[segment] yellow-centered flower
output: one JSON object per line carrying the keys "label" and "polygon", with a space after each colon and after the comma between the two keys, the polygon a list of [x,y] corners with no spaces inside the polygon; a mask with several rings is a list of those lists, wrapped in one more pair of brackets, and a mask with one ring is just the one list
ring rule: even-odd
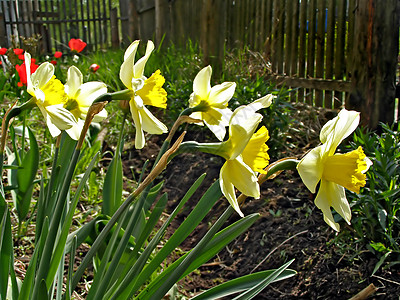
{"label": "yellow-centered flower", "polygon": [[[65,85],[65,91],[68,97],[68,99],[64,105],[67,110],[71,112],[78,121],[74,126],[66,130],[72,139],[78,140],[82,130],[86,116],[90,106],[96,98],[108,92],[107,91],[106,83],[98,82],[89,82],[83,83],[83,76],[79,69],[72,65],[68,70],[67,77],[67,81]],[[93,120],[95,122],[99,122],[107,117],[107,112],[104,108],[100,113],[95,116]]]}
{"label": "yellow-centered flower", "polygon": [[192,113],[190,117],[202,120],[206,125],[216,136],[221,142],[224,138],[226,133],[225,127],[229,125],[229,121],[232,115],[231,110],[227,108],[229,100],[231,99],[235,91],[236,84],[233,82],[227,82],[211,87],[210,81],[211,79],[212,70],[211,66],[207,66],[200,71],[196,76],[193,83],[193,92],[190,97],[189,102],[189,108],[198,107],[199,111]]}
{"label": "yellow-centered flower", "polygon": [[154,116],[145,106],[145,104],[162,108],[166,108],[167,93],[162,87],[165,80],[158,69],[150,78],[146,78],[143,74],[145,65],[151,54],[154,49],[154,42],[148,41],[145,55],[135,63],[135,57],[139,43],[139,41],[135,41],[126,49],[124,56],[124,61],[120,69],[120,79],[127,88],[132,91],[132,96],[129,104],[133,120],[136,128],[135,147],[138,149],[144,148],[145,142],[144,131],[153,134],[161,134],[168,131],[167,127]]}
{"label": "yellow-centered flower", "polygon": [[260,190],[256,173],[261,171],[264,167],[268,165],[269,157],[266,152],[268,148],[265,143],[268,138],[268,132],[266,128],[262,127],[254,134],[255,130],[262,119],[262,115],[255,112],[260,109],[268,107],[272,102],[273,96],[269,95],[255,101],[247,106],[242,106],[238,108],[233,112],[229,125],[229,138],[226,142],[222,142],[218,150],[220,155],[227,160],[220,170],[220,185],[222,192],[234,209],[242,216],[243,215],[238,204],[235,191],[235,186],[241,193],[254,198],[260,198]]}
{"label": "yellow-centered flower", "polygon": [[67,100],[67,96],[64,90],[64,86],[54,75],[54,66],[47,62],[40,65],[33,75],[30,71],[31,55],[25,51],[24,55],[27,75],[27,92],[30,94],[43,115],[50,132],[53,137],[58,136],[62,130],[66,130],[72,128],[77,122],[77,121],[73,114],[63,107]]}
{"label": "yellow-centered flower", "polygon": [[343,109],[336,117],[325,124],[320,133],[320,138],[322,145],[315,148],[308,153],[299,163],[297,167],[299,174],[307,188],[315,194],[318,183],[320,184],[318,192],[315,201],[316,206],[323,211],[325,222],[338,232],[341,227],[335,222],[331,210],[332,206],[342,217],[350,225],[351,215],[350,207],[347,201],[344,188],[346,188],[354,192],[359,193],[360,188],[366,185],[366,177],[365,173],[372,164],[371,160],[366,157],[361,147],[355,150],[345,154],[335,154],[337,146],[355,130],[359,123],[360,118],[358,112]]}

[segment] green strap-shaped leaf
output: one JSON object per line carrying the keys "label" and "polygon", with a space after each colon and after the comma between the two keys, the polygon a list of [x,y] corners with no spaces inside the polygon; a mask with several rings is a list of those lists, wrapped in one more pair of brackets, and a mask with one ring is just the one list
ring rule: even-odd
{"label": "green strap-shaped leaf", "polygon": [[[137,276],[142,275],[144,280],[153,273],[155,268],[157,268],[157,264],[153,264],[152,268],[146,268],[146,274],[141,273],[143,268],[146,263],[148,258],[154,250],[156,246],[159,242],[164,234],[166,229],[168,226],[185,204],[191,197],[202,183],[205,177],[205,174],[202,174],[195,182],[191,187],[165,222],[157,232],[153,239],[149,243],[129,272],[118,286],[115,292],[113,291],[105,295],[107,299],[112,297],[112,299],[128,299],[132,289],[133,291],[141,284],[136,284]],[[157,260],[161,263],[163,259],[162,256],[158,256]],[[168,252],[163,254],[167,256]]]}
{"label": "green strap-shaped leaf", "polygon": [[35,137],[31,130],[28,127],[30,146],[28,152],[24,155],[21,167],[23,168],[17,170],[17,184],[18,186],[16,207],[18,215],[20,221],[24,219],[29,211],[32,196],[33,186],[33,182],[35,179],[38,168],[39,162],[39,150],[37,142]]}
{"label": "green strap-shaped leaf", "polygon": [[[116,151],[112,160],[109,166],[104,180],[103,189],[103,195],[102,212],[103,214],[111,216],[116,210],[120,205],[122,200],[123,182],[123,176],[121,154],[121,147],[118,147]],[[121,146],[124,144],[121,142]]]}
{"label": "green strap-shaped leaf", "polygon": [[[189,252],[187,253],[172,264],[152,282],[147,287],[138,297],[138,299],[150,299],[157,298],[153,295],[163,289],[168,291],[171,286],[177,281],[196,269],[204,263],[208,261],[217,254],[220,250],[245,231],[258,219],[259,214],[253,214],[243,218],[232,224],[217,234],[207,243],[202,243],[206,236]],[[185,261],[187,267],[179,269],[177,268]],[[175,282],[173,278],[177,278]]]}
{"label": "green strap-shaped leaf", "polygon": [[77,204],[84,187],[87,181],[97,159],[98,152],[89,165],[77,189],[72,202],[69,208],[68,214],[62,227],[62,230],[60,236],[57,241],[57,245],[53,253],[50,264],[48,267],[46,282],[47,286],[51,285],[62,257],[64,253],[67,239],[69,231],[71,225],[75,210]]}
{"label": "green strap-shaped leaf", "polygon": [[31,291],[35,278],[35,274],[37,261],[38,257],[42,252],[46,238],[48,233],[49,225],[49,220],[47,216],[44,220],[39,240],[37,243],[38,246],[35,249],[32,257],[27,271],[20,291],[19,300],[24,300],[30,298]]}
{"label": "green strap-shaped leaf", "polygon": [[248,300],[252,299],[256,296],[266,287],[271,283],[275,281],[282,272],[287,269],[290,264],[295,260],[293,259],[292,259],[273,272],[266,278],[256,285],[241,294],[233,299],[234,300]]}
{"label": "green strap-shaped leaf", "polygon": [[[73,270],[74,265],[74,261],[75,260],[71,259],[69,261],[68,273],[66,285],[66,289],[65,296],[66,300],[70,300],[71,299],[72,291],[71,285]],[[70,257],[74,257],[77,247],[77,238],[75,235],[73,238],[71,250],[69,251],[70,255]]]}
{"label": "green strap-shaped leaf", "polygon": [[138,277],[134,291],[142,285],[170,253],[183,242],[186,237],[192,232],[208,213],[222,194],[220,189],[219,180],[216,180],[206,192],[192,211],[188,216],[176,230],[174,234],[169,239],[164,246],[150,262]]}
{"label": "green strap-shaped leaf", "polygon": [[[268,270],[246,275],[229,281],[221,284],[210,289],[190,299],[193,300],[211,300],[218,299],[224,297],[228,297],[235,294],[248,290],[257,285],[270,276],[275,270]],[[291,277],[297,274],[297,272],[293,270],[284,270],[273,282],[286,279]]]}
{"label": "green strap-shaped leaf", "polygon": [[11,225],[11,221],[8,209],[6,204],[4,200],[0,198],[0,215],[1,219],[0,226],[0,299],[6,299],[8,284],[10,262],[12,258],[12,244]]}

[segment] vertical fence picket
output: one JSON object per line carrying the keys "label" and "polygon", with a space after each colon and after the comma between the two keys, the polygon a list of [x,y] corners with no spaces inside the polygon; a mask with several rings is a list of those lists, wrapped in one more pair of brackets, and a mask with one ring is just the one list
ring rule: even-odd
{"label": "vertical fence picket", "polygon": [[[315,70],[314,66],[315,62],[315,46],[316,24],[316,0],[310,0],[310,4],[308,12],[308,25],[307,23],[308,35],[307,58],[307,78],[315,78]],[[306,89],[306,102],[311,105],[313,105],[314,95],[314,90],[310,89]]]}
{"label": "vertical fence picket", "polygon": [[[325,79],[333,79],[333,68],[334,54],[334,50],[335,22],[336,2],[337,1],[333,0],[328,1],[327,18],[327,22],[326,45],[326,50],[325,55],[326,59],[325,64],[326,64],[325,71]],[[332,108],[333,102],[333,93],[330,91],[325,91],[325,108]]]}
{"label": "vertical fence picket", "polygon": [[[326,15],[325,13],[326,9],[326,5],[325,0],[319,0],[317,6],[317,24],[316,47],[316,59],[315,63],[316,67],[316,78],[324,78],[324,69],[325,65],[324,64],[325,42],[325,34],[326,26],[325,19]],[[322,90],[315,90],[315,105],[319,107],[323,107],[323,99],[324,95]]]}
{"label": "vertical fence picket", "polygon": [[[350,58],[352,57],[352,53],[354,42],[355,17],[356,1],[354,0],[349,0],[348,2],[347,23],[347,32],[345,33],[347,37],[347,43],[346,56],[347,58],[345,66],[346,66],[346,70],[345,74],[347,80],[348,79],[350,72],[352,68],[352,62]],[[350,93],[346,92],[345,95],[345,99],[347,99]]]}
{"label": "vertical fence picket", "polygon": [[286,1],[285,13],[286,13],[288,17],[284,19],[286,20],[284,35],[283,33],[284,43],[284,74],[286,75],[290,75],[290,72],[291,52],[293,45],[291,44],[292,34],[293,36],[292,29],[292,22],[293,6],[293,2],[295,1]]}
{"label": "vertical fence picket", "polygon": [[273,18],[273,5],[274,1],[272,0],[266,0],[266,12],[265,33],[265,37],[263,41],[263,45],[262,46],[264,50],[264,56],[266,60],[270,63],[271,63],[271,39],[273,23],[274,23]]}
{"label": "vertical fence picket", "polygon": [[[335,75],[335,79],[338,80],[343,79],[343,73],[345,69],[345,63],[344,59],[345,51],[345,36],[346,30],[345,32],[346,22],[346,8],[347,0],[338,0],[338,4],[337,11],[338,9],[337,26],[336,40],[335,59],[335,67],[334,71]],[[334,107],[339,109],[343,104],[343,92],[335,92],[335,96]]]}
{"label": "vertical fence picket", "polygon": [[[304,78],[306,74],[306,63],[307,35],[307,19],[308,1],[301,1],[300,5],[299,28],[299,41],[298,76],[300,78]],[[299,102],[304,102],[305,100],[304,96],[305,92],[305,88],[300,88],[298,91],[298,97],[297,97]]]}
{"label": "vertical fence picket", "polygon": [[[293,6],[293,11],[291,16],[288,17],[293,20],[292,25],[292,37],[290,43],[292,48],[291,52],[290,71],[290,76],[298,76],[298,65],[299,39],[299,3],[298,1],[294,1]],[[290,98],[292,102],[297,102],[297,98],[298,92],[296,89],[295,91],[291,93],[291,98]]]}

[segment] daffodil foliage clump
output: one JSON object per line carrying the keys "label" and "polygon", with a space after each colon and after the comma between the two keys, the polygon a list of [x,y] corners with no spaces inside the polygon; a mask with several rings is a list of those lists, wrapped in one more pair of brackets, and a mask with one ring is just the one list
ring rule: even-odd
{"label": "daffodil foliage clump", "polygon": [[[177,282],[209,260],[234,239],[249,228],[260,217],[257,212],[245,216],[240,207],[249,198],[260,198],[263,182],[278,175],[283,171],[296,169],[307,188],[316,195],[315,204],[323,212],[325,222],[336,231],[340,231],[340,223],[333,217],[332,209],[341,216],[346,223],[351,224],[351,208],[346,198],[345,188],[357,194],[366,184],[366,174],[372,163],[361,147],[347,153],[337,153],[336,149],[359,125],[360,113],[342,109],[337,116],[325,124],[320,133],[321,144],[298,160],[293,158],[282,158],[271,163],[268,142],[271,134],[270,130],[263,122],[268,109],[277,100],[274,94],[262,94],[253,99],[240,99],[240,103],[230,104],[237,88],[241,89],[236,82],[230,81],[212,84],[212,66],[204,67],[193,77],[190,94],[181,100],[185,105],[176,120],[168,127],[155,112],[168,109],[168,101],[163,70],[156,68],[149,70],[146,66],[156,46],[149,40],[142,56],[138,52],[140,41],[134,41],[122,55],[119,70],[111,76],[120,80],[120,89],[111,91],[107,82],[87,80],[77,64],[67,67],[65,81],[56,76],[56,63],[45,62],[32,69],[33,62],[30,53],[23,53],[26,82],[21,85],[28,99],[20,105],[10,105],[3,116],[0,150],[1,174],[6,170],[7,176],[1,180],[0,197],[1,240],[0,247],[0,299],[71,299],[88,267],[93,266],[93,280],[87,283],[87,299],[162,299],[168,292],[172,298]],[[175,210],[169,215],[162,214],[169,199],[167,193],[161,194],[163,171],[176,156],[188,152],[202,152],[221,157],[224,161],[217,180],[210,186],[187,217],[167,240],[163,239],[167,228],[201,184],[205,175],[200,176],[177,203]],[[73,227],[75,210],[97,162],[99,153],[88,145],[87,138],[90,127],[115,114],[110,108],[121,110],[123,118],[119,127],[119,135],[115,153],[108,167],[102,186],[101,213],[88,222]],[[133,143],[136,149],[145,151],[149,135],[159,135],[165,138],[153,166],[126,197],[123,189],[122,158],[121,154],[125,138],[124,125],[129,121],[135,128]],[[238,299],[251,299],[272,282],[294,276],[296,272],[287,268],[292,260],[275,270],[265,270],[232,280],[197,295],[193,295],[193,299],[213,299],[224,296],[237,295]],[[34,219],[35,233],[33,242],[34,251],[24,276],[16,276],[13,260],[13,242],[23,231],[13,232],[10,219],[10,206],[16,213],[19,225]],[[16,142],[17,136],[13,123],[15,117],[37,111],[51,136],[46,142],[51,144],[51,166],[40,170],[40,145],[34,132],[24,123],[21,129],[21,148]],[[198,237],[196,246],[168,265],[164,262],[194,230],[221,197],[230,204],[211,226],[205,235]],[[187,124],[202,126],[210,132],[215,141],[203,142],[185,139],[185,131],[178,130]],[[90,248],[76,269],[72,264],[77,248],[83,243],[89,244]],[[83,41],[77,40],[69,46],[79,52],[84,48]],[[232,214],[240,215],[240,219],[230,225],[227,221]],[[79,185],[70,188],[75,176],[79,178]],[[99,66],[91,66],[93,72],[97,72]],[[66,255],[70,257],[68,266],[65,260]]]}
{"label": "daffodil foliage clump", "polygon": [[[343,231],[337,238],[339,245],[351,245],[354,241],[363,246],[358,251],[368,250],[375,254],[380,260],[375,266],[374,273],[382,266],[388,266],[400,263],[400,217],[399,219],[400,205],[399,197],[400,189],[400,134],[399,127],[380,124],[382,133],[372,132],[364,128],[358,128],[353,136],[353,141],[345,148],[350,149],[356,149],[362,146],[367,155],[372,159],[373,164],[367,174],[367,182],[366,186],[361,188],[363,192],[358,194],[349,192],[347,194],[353,213],[352,227],[356,234],[347,230]],[[355,252],[358,254],[355,249],[349,249],[347,246],[342,250]]]}

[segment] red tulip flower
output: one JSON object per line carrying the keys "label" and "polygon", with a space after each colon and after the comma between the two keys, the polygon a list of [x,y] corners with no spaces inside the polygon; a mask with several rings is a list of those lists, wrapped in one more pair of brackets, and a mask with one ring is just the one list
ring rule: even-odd
{"label": "red tulip flower", "polygon": [[58,51],[57,50],[54,54],[54,57],[57,58],[61,58],[62,56],[62,52]]}
{"label": "red tulip flower", "polygon": [[[18,84],[18,86],[26,85],[27,83],[27,78],[26,67],[25,62],[20,65],[17,65],[15,66],[17,71],[19,75],[20,81]],[[35,64],[36,59],[31,59],[31,66],[30,64],[31,74],[32,74],[36,71],[39,66]]]}
{"label": "red tulip flower", "polygon": [[90,69],[94,74],[100,67],[100,66],[96,64],[93,64],[89,67],[89,71]]}
{"label": "red tulip flower", "polygon": [[80,39],[71,39],[68,44],[71,50],[79,53],[80,52],[86,47],[87,43],[86,43]]}
{"label": "red tulip flower", "polygon": [[0,55],[5,55],[8,49],[6,48],[0,48]]}
{"label": "red tulip flower", "polygon": [[24,52],[24,50],[19,48],[15,48],[14,50],[13,48],[13,52],[16,53],[14,54],[18,56],[23,54]]}
{"label": "red tulip flower", "polygon": [[24,56],[25,55],[21,54],[19,56],[18,54],[18,59],[23,60],[24,60]]}
{"label": "red tulip flower", "polygon": [[51,60],[50,62],[51,64],[56,65],[57,63],[57,61],[55,60]]}

